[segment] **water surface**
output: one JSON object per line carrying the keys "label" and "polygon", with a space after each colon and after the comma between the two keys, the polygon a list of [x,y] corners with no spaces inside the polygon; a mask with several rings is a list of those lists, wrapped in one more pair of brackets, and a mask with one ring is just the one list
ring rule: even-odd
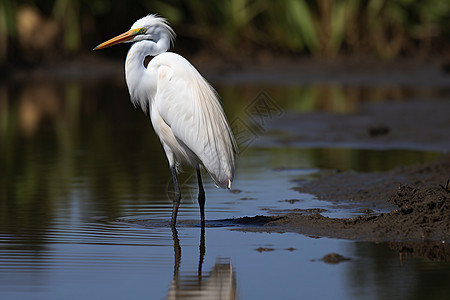
{"label": "water surface", "polygon": [[[357,112],[361,103],[373,101],[409,101],[414,94],[429,100],[442,97],[445,91],[429,89],[369,86],[252,86],[217,85],[230,121],[244,129],[241,138],[241,153],[237,161],[236,177],[231,191],[216,189],[205,173],[207,228],[203,234],[198,224],[199,214],[196,199],[196,180],[188,167],[180,176],[183,198],[179,213],[180,225],[175,233],[168,227],[171,210],[171,176],[162,148],[146,116],[131,105],[123,82],[95,81],[20,82],[0,84],[0,299],[141,299],[212,298],[227,297],[244,299],[353,298],[420,298],[431,295],[444,299],[450,292],[444,278],[450,278],[450,264],[421,257],[402,257],[389,245],[311,237],[290,233],[254,233],[235,231],[230,224],[217,222],[223,219],[264,214],[287,209],[325,208],[328,216],[343,216],[355,213],[292,190],[298,179],[311,179],[323,170],[385,171],[400,165],[430,161],[440,153],[402,149],[384,150],[333,148],[308,148],[265,143],[263,137],[281,133],[271,131],[262,118],[252,119],[252,103],[265,95],[276,104],[275,111],[264,118],[282,118],[285,112],[325,111],[346,114]],[[326,264],[318,259],[331,252],[337,252],[352,260],[336,265]]]}

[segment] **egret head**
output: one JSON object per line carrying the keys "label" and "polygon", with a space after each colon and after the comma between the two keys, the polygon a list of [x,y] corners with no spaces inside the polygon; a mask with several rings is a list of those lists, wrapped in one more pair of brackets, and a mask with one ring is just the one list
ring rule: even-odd
{"label": "egret head", "polygon": [[173,43],[175,36],[174,32],[166,19],[153,14],[144,17],[136,21],[132,26],[130,30],[111,39],[97,46],[92,50],[98,50],[114,45],[121,43],[130,43],[137,42],[145,40],[149,40],[155,43],[162,41],[168,44]]}

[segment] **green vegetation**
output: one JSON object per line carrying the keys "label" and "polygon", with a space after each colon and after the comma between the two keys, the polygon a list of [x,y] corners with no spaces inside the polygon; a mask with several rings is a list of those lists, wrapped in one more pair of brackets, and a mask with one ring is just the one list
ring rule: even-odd
{"label": "green vegetation", "polygon": [[[448,49],[448,37],[450,33],[450,0],[424,0],[420,1],[406,0],[284,0],[280,1],[258,0],[230,0],[212,1],[190,0],[159,0],[155,1],[133,0],[122,2],[95,0],[18,1],[0,0],[0,61],[10,58],[22,59],[47,57],[51,56],[39,53],[51,52],[65,55],[90,50],[95,42],[128,28],[134,20],[148,13],[156,12],[170,20],[179,36],[187,44],[185,51],[196,52],[204,48],[225,55],[240,54],[246,56],[261,52],[308,55],[331,58],[341,55],[359,55],[386,58],[412,54],[434,54]],[[40,31],[45,32],[40,37],[35,36]],[[32,39],[42,40],[33,44]]]}

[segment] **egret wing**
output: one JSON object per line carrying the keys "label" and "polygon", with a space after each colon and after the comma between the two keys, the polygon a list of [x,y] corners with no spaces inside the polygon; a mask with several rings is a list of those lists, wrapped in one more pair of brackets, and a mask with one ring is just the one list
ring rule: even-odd
{"label": "egret wing", "polygon": [[168,66],[159,66],[158,71],[158,81],[155,102],[155,107],[162,118],[171,129],[178,145],[169,145],[174,152],[177,159],[184,159],[191,163],[199,162],[206,168],[218,186],[225,188],[230,186],[234,172],[234,158],[235,142],[229,125],[216,93],[201,75],[193,68],[186,68],[181,72]]}

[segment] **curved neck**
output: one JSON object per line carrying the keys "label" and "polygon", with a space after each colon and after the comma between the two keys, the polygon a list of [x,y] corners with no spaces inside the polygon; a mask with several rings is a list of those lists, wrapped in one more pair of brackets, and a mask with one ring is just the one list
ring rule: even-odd
{"label": "curved neck", "polygon": [[150,40],[143,40],[132,44],[126,58],[125,69],[126,80],[131,99],[134,105],[140,105],[144,112],[148,112],[149,101],[152,99],[148,99],[156,92],[156,82],[151,81],[151,70],[147,70],[144,65],[144,61],[147,56],[155,56],[167,51],[169,47],[169,43],[165,42],[163,38],[156,43]]}

